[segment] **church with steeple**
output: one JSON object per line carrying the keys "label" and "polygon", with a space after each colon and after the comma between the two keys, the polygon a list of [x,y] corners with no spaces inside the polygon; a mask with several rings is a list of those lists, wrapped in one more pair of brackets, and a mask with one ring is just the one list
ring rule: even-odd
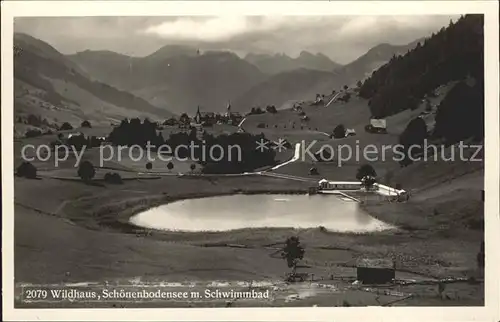
{"label": "church with steeple", "polygon": [[198,104],[197,112],[194,118],[194,119],[195,124],[197,124],[201,125],[202,123],[202,116],[201,114],[199,105]]}
{"label": "church with steeple", "polygon": [[226,115],[225,115],[229,120],[231,117],[231,104],[229,100],[226,108]]}

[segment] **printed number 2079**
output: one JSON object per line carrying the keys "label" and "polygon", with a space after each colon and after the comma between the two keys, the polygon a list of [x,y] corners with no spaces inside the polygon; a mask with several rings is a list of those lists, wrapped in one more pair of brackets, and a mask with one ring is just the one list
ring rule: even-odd
{"label": "printed number 2079", "polygon": [[46,299],[48,295],[47,290],[33,289],[26,289],[25,292],[25,299],[35,300],[40,299]]}

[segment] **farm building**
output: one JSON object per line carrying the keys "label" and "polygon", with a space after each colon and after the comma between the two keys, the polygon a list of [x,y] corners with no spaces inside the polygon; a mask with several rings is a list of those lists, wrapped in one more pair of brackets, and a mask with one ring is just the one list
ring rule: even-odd
{"label": "farm building", "polygon": [[395,277],[395,263],[390,260],[382,259],[359,259],[356,264],[357,272],[357,280],[365,284],[381,284],[390,283]]}
{"label": "farm building", "polygon": [[356,133],[355,129],[346,129],[346,133],[345,136],[347,137],[351,136],[355,136],[356,134]]}
{"label": "farm building", "polygon": [[369,124],[365,126],[365,130],[370,133],[387,133],[387,124],[385,119],[376,119],[372,118],[371,120],[370,118],[370,124]]}

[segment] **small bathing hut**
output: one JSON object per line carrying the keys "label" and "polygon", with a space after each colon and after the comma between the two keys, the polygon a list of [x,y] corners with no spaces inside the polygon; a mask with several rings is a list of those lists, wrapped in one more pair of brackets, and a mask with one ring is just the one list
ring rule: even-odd
{"label": "small bathing hut", "polygon": [[390,283],[395,277],[395,265],[393,261],[385,259],[359,259],[356,264],[357,272],[357,280],[365,284],[381,284]]}

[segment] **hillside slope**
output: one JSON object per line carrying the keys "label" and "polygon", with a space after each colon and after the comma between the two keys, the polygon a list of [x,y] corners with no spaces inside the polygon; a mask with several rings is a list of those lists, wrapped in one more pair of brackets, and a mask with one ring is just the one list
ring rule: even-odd
{"label": "hillside slope", "polygon": [[279,110],[282,105],[288,101],[305,100],[314,100],[316,93],[329,93],[334,89],[340,87],[342,83],[330,72],[305,69],[300,69],[291,71],[280,73],[269,78],[255,86],[237,98],[234,102],[233,106],[239,110],[245,111],[257,106],[264,107],[268,105],[275,105]]}
{"label": "hillside slope", "polygon": [[467,15],[462,17],[455,23],[451,22],[447,28],[443,28],[414,49],[402,56],[397,55],[391,58],[390,62],[379,69],[361,85],[360,94],[363,98],[371,100],[370,108],[373,115],[379,117],[388,116],[409,108],[413,108],[418,105],[420,100],[440,85],[445,83],[470,77],[474,78],[482,83],[484,77],[483,48],[483,15]]}
{"label": "hillside slope", "polygon": [[14,45],[18,50],[14,60],[14,84],[15,90],[14,108],[16,119],[21,122],[31,114],[46,120],[48,124],[66,121],[77,124],[86,119],[97,123],[107,124],[125,117],[131,117],[136,116],[154,118],[163,118],[173,115],[169,111],[157,107],[127,92],[118,90],[106,84],[90,80],[87,73],[73,62],[49,45],[28,35],[15,33],[14,38]]}

